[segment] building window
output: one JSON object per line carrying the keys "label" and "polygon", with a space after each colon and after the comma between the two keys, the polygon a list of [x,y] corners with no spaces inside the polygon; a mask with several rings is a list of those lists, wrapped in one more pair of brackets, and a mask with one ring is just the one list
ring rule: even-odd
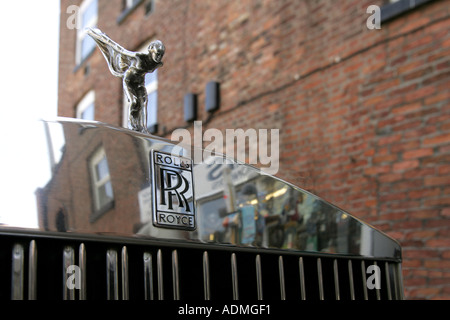
{"label": "building window", "polygon": [[[151,134],[157,132],[157,118],[158,96],[157,92],[158,88],[158,68],[154,72],[146,74],[145,79],[145,85],[148,97],[147,108],[147,128]],[[126,97],[124,94],[123,123],[123,127],[128,127],[129,105]],[[147,52],[150,41],[142,47],[138,50],[142,52]]]}
{"label": "building window", "polygon": [[119,23],[119,24],[126,19],[126,17],[132,13],[143,1],[144,0],[122,0],[122,11],[118,18],[117,19],[117,23]]}
{"label": "building window", "polygon": [[95,93],[92,89],[91,91],[87,93],[79,103],[77,106],[76,111],[76,117],[80,119],[89,120],[91,121],[94,120],[95,112]]}
{"label": "building window", "polygon": [[154,0],[147,0],[147,1],[145,5],[145,13],[146,15],[150,15],[154,10],[155,6]]}
{"label": "building window", "polygon": [[78,18],[80,22],[81,28],[78,28],[77,33],[76,56],[76,64],[78,65],[84,61],[95,49],[95,43],[93,39],[85,33],[85,28],[90,27],[95,27],[97,23],[98,15],[98,0],[84,0],[81,5],[78,15]]}
{"label": "building window", "polygon": [[380,15],[381,15],[380,19],[382,23],[388,21],[397,17],[405,13],[415,9],[420,6],[432,1],[434,0],[387,0],[381,8]]}
{"label": "building window", "polygon": [[94,204],[95,211],[94,218],[98,217],[99,214],[101,214],[112,207],[114,201],[114,197],[112,185],[108,163],[107,159],[106,154],[103,147],[100,147],[93,155],[90,160],[90,170],[92,181],[93,200]]}
{"label": "building window", "polygon": [[157,107],[158,97],[157,93],[158,83],[158,69],[153,72],[146,75],[145,83],[148,96],[147,109],[147,127],[150,133],[155,133],[157,130]]}
{"label": "building window", "polygon": [[122,0],[123,4],[123,11],[126,11],[130,9],[136,5],[143,0]]}

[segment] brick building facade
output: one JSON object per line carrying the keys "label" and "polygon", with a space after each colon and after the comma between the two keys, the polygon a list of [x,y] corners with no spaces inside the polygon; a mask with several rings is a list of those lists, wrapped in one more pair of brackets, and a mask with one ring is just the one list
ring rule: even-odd
{"label": "brick building facade", "polygon": [[[425,3],[390,19],[381,21],[381,29],[368,29],[366,22],[370,15],[366,10],[370,5],[387,6],[386,1],[378,0],[336,2],[332,1],[251,1],[170,0],[120,1],[97,0],[95,25],[128,50],[137,50],[151,39],[162,39],[166,48],[163,67],[158,70],[157,135],[169,138],[175,128],[193,129],[193,125],[184,120],[183,98],[186,93],[198,94],[197,120],[202,121],[203,129],[252,128],[280,128],[280,168],[278,176],[311,191],[389,234],[402,244],[404,258],[403,269],[406,298],[433,299],[450,297],[450,1],[416,1]],[[95,120],[118,125],[123,125],[123,97],[121,80],[112,76],[99,50],[89,51],[83,59],[79,60],[80,31],[70,25],[72,4],[84,6],[82,1],[61,0],[61,11],[58,112],[60,116],[76,117],[79,102],[91,90],[95,92]],[[210,80],[220,83],[220,108],[212,113],[205,111],[205,86]]]}

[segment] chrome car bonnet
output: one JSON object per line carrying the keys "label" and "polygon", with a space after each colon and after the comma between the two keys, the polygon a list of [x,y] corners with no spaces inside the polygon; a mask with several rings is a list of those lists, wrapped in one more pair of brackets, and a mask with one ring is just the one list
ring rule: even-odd
{"label": "chrome car bonnet", "polygon": [[[401,249],[398,243],[383,233],[324,200],[276,177],[265,174],[257,168],[228,159],[220,155],[208,155],[202,163],[191,163],[189,147],[182,148],[169,140],[101,123],[59,118],[58,120],[38,122],[29,129],[29,140],[17,143],[13,156],[7,149],[7,157],[13,157],[2,170],[6,170],[1,181],[3,197],[0,214],[0,232],[65,233],[87,236],[92,235],[124,236],[132,238],[166,240],[182,243],[211,243],[230,246],[277,249],[292,251],[381,258],[401,261]],[[169,191],[170,202],[185,203],[182,211],[170,212],[171,203],[166,203],[166,209],[156,206],[153,200]],[[168,179],[166,189],[156,186],[161,180]],[[163,177],[163,159],[167,160],[165,169],[169,174]],[[13,164],[20,166],[17,170],[7,166]],[[180,187],[183,192],[177,192],[174,187]]]}

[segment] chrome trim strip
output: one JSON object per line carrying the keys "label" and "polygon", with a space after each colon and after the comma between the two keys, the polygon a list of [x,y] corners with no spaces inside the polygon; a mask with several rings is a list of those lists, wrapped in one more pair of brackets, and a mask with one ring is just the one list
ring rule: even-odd
{"label": "chrome trim strip", "polygon": [[335,290],[335,294],[336,300],[340,300],[340,292],[339,283],[338,266],[337,259],[334,259],[333,264],[334,282]]}
{"label": "chrome trim strip", "polygon": [[256,272],[257,290],[257,294],[258,300],[263,300],[263,296],[262,279],[262,275],[261,258],[259,254],[256,257],[255,261],[256,267]]}
{"label": "chrome trim strip", "polygon": [[107,300],[118,300],[119,296],[118,289],[118,271],[117,250],[111,249],[106,252],[107,258],[106,264],[107,282]]}
{"label": "chrome trim strip", "polygon": [[317,258],[317,264],[318,278],[319,292],[319,296],[320,300],[324,300],[324,292],[323,285],[322,268],[321,259],[319,258]]}
{"label": "chrome trim strip", "polygon": [[160,248],[157,252],[157,272],[158,292],[158,299],[160,300],[164,300],[164,296],[163,279],[163,269],[162,252]]}
{"label": "chrome trim strip", "polygon": [[179,278],[179,264],[177,250],[173,250],[172,253],[172,267],[173,287],[173,296],[174,300],[180,300]]}
{"label": "chrome trim strip", "polygon": [[286,300],[285,281],[284,272],[284,268],[283,257],[281,256],[279,256],[278,263],[279,270],[280,286],[280,294],[281,300]]}
{"label": "chrome trim strip", "polygon": [[350,291],[350,296],[351,300],[355,300],[354,282],[353,273],[352,262],[353,261],[349,259],[348,262],[349,281]]}
{"label": "chrome trim strip", "polygon": [[79,299],[82,300],[86,300],[87,291],[86,284],[86,249],[84,243],[81,243],[79,247],[79,264],[81,275],[81,286],[79,292]]}
{"label": "chrome trim strip", "polygon": [[302,300],[306,300],[306,294],[305,283],[304,268],[303,257],[300,257],[299,260],[299,268],[300,280],[301,298]]}
{"label": "chrome trim strip", "polygon": [[392,300],[392,293],[390,279],[390,275],[389,264],[386,260],[385,265],[386,283],[387,288],[387,292],[388,300]]}
{"label": "chrome trim strip", "polygon": [[364,300],[368,300],[367,282],[366,274],[365,261],[363,260],[361,260],[361,267],[363,286]]}
{"label": "chrome trim strip", "polygon": [[67,270],[70,266],[74,265],[75,257],[74,250],[71,246],[66,246],[63,251],[63,284],[63,299],[66,300],[75,300],[75,289],[70,289],[67,282],[69,277]]}
{"label": "chrome trim strip", "polygon": [[209,259],[208,252],[206,251],[204,251],[203,256],[203,277],[204,295],[204,299],[206,300],[210,300],[210,282],[209,263]]}
{"label": "chrome trim strip", "polygon": [[231,258],[231,266],[232,280],[233,296],[233,300],[239,300],[238,283],[238,274],[237,267],[236,254],[234,253],[232,253]]}
{"label": "chrome trim strip", "polygon": [[20,244],[15,244],[12,250],[12,268],[11,291],[11,300],[23,300],[24,268],[24,247]]}
{"label": "chrome trim strip", "polygon": [[37,296],[36,297],[37,291],[37,248],[35,240],[31,240],[30,242],[29,249],[29,258],[28,279],[28,299],[31,300],[35,300]]}
{"label": "chrome trim strip", "polygon": [[121,266],[122,286],[122,300],[129,300],[129,288],[128,267],[128,254],[127,247],[123,246],[121,254]]}
{"label": "chrome trim strip", "polygon": [[152,300],[154,299],[153,288],[153,281],[152,260],[152,254],[147,252],[144,252],[143,256],[144,268],[144,296],[145,300]]}

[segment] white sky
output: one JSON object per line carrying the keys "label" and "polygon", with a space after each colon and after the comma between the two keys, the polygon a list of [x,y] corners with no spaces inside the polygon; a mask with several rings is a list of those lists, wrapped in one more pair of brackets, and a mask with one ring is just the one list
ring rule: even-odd
{"label": "white sky", "polygon": [[0,223],[12,224],[26,226],[37,226],[36,209],[34,193],[37,187],[44,186],[49,174],[47,159],[32,156],[43,150],[36,150],[40,145],[36,143],[37,135],[36,124],[38,119],[45,118],[52,118],[56,117],[57,96],[58,45],[59,41],[59,0],[47,0],[43,1],[29,0],[20,1],[3,1],[0,13],[1,46],[0,50],[1,72],[3,80],[0,85],[2,118],[0,126]]}

